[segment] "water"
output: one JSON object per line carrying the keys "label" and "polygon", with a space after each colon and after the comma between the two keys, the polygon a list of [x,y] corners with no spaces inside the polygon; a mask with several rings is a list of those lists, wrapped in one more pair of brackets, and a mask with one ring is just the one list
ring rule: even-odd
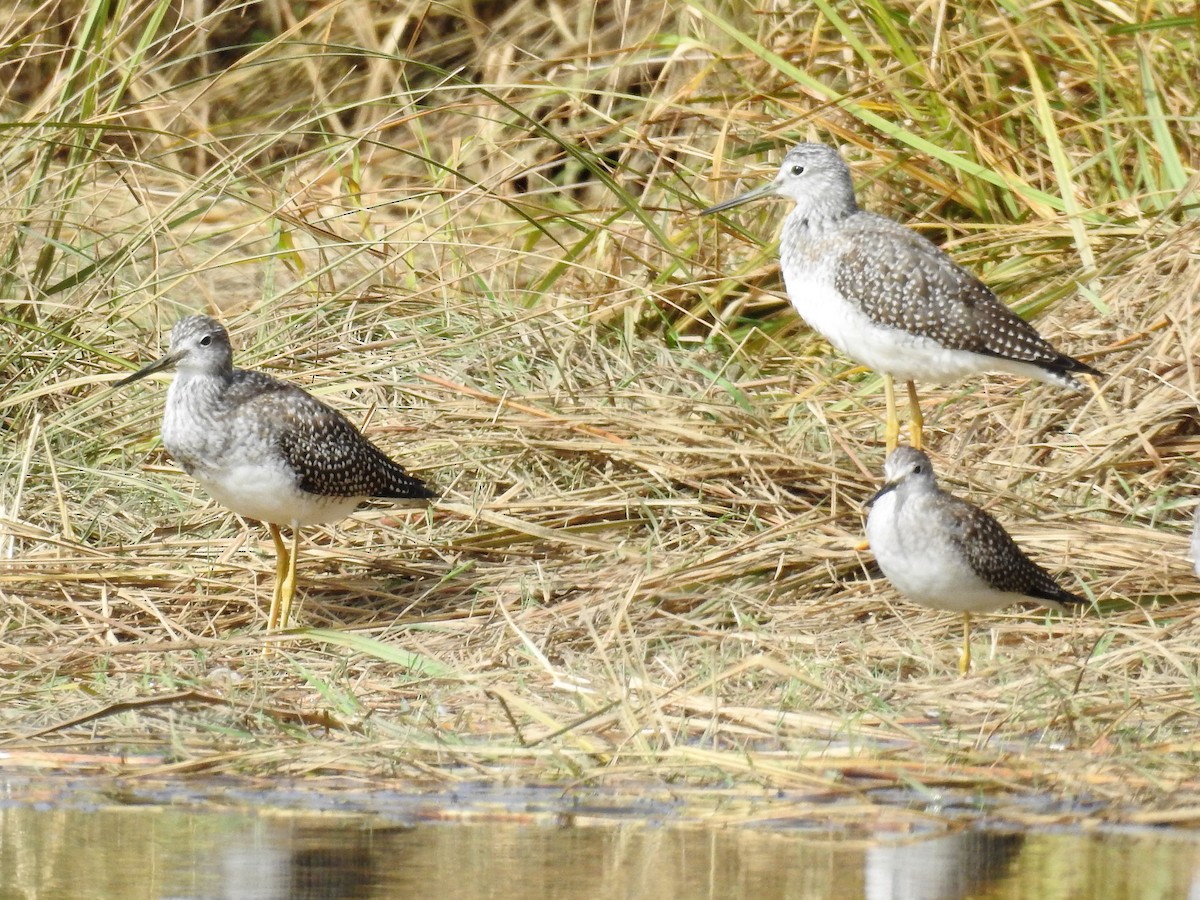
{"label": "water", "polygon": [[1200,898],[1200,832],[1177,830],[1034,831],[964,828],[920,834],[838,827],[780,817],[758,825],[733,824],[733,815],[689,815],[668,803],[583,804],[564,799],[560,790],[464,791],[426,794],[254,791],[243,786],[191,795],[174,789],[117,793],[94,782],[11,780],[0,782],[0,898],[145,898],[242,900],[427,897],[474,898],[922,898]]}

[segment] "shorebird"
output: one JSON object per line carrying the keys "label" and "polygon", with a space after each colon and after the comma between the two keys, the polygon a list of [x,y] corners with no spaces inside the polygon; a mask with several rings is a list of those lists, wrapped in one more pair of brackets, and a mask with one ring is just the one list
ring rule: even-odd
{"label": "shorebird", "polygon": [[790,302],[809,325],[850,358],[883,374],[887,407],[884,444],[890,453],[899,441],[894,379],[907,381],[911,444],[920,449],[923,420],[914,382],[921,380],[943,382],[986,371],[1000,371],[1041,380],[1070,390],[1085,390],[1074,374],[1100,375],[1095,369],[1054,349],[1036,330],[1005,306],[990,289],[925,237],[888,218],[858,208],[849,169],[835,148],[815,143],[800,143],[786,154],[777,177],[770,183],[703,210],[700,215],[714,214],[760,198],[779,196],[796,204],[784,222],[780,244],[781,267]]}
{"label": "shorebird", "polygon": [[[255,371],[233,368],[231,344],[226,329],[211,317],[196,315],[181,319],[173,328],[168,353],[114,385],[120,388],[161,370],[174,368],[177,373],[168,391],[162,426],[162,441],[175,460],[216,500],[241,516],[267,523],[277,553],[276,577],[268,620],[268,631],[287,626],[295,591],[299,531],[303,526],[339,521],[371,497],[403,501],[429,501],[436,496],[426,485],[380,451],[340,413],[295,386]],[[279,526],[292,528],[291,549],[285,544]]]}
{"label": "shorebird", "polygon": [[901,445],[885,459],[885,485],[867,502],[871,507],[866,527],[869,544],[885,577],[907,599],[929,608],[962,612],[964,633],[959,669],[963,675],[970,669],[970,617],[973,612],[990,612],[1019,601],[1033,601],[1062,610],[1065,605],[1085,605],[1089,601],[1062,588],[1045,570],[1027,558],[998,521],[982,509],[939,489],[928,455],[915,448]]}

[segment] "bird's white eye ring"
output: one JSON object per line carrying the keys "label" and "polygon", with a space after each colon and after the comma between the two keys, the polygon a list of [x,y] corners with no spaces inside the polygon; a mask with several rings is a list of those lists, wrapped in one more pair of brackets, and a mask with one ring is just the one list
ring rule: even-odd
{"label": "bird's white eye ring", "polygon": [[206,335],[198,342],[202,346],[209,346],[212,341],[212,335]]}
{"label": "bird's white eye ring", "polygon": [[805,170],[805,166],[797,164],[792,166],[791,171],[792,176],[798,176],[803,174]]}

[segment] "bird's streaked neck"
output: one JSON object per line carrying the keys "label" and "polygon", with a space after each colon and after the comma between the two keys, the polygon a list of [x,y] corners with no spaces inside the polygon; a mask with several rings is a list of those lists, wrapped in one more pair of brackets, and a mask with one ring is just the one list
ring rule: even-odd
{"label": "bird's streaked neck", "polygon": [[199,368],[180,368],[176,372],[168,391],[168,405],[172,402],[190,404],[210,402],[215,399],[226,390],[233,378],[232,370],[223,372]]}
{"label": "bird's streaked neck", "polygon": [[838,224],[859,211],[852,189],[848,185],[816,196],[806,197],[796,200],[788,221],[795,222],[795,227],[815,231],[820,231]]}

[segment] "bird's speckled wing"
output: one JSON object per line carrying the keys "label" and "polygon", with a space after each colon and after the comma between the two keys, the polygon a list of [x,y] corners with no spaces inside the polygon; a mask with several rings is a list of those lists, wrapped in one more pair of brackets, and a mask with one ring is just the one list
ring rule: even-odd
{"label": "bird's speckled wing", "polygon": [[856,304],[875,322],[932,338],[944,347],[1033,363],[1058,372],[1095,372],[1090,367],[1056,351],[1034,328],[1006,307],[990,289],[923,236],[889,219],[861,211],[837,234],[839,251],[834,274],[835,288]]}
{"label": "bird's speckled wing", "polygon": [[313,494],[334,497],[370,497],[400,499],[431,499],[436,495],[419,479],[413,476],[372,444],[341,414],[297,387],[254,371],[236,370],[234,384],[227,393],[226,401],[236,404],[241,393],[245,396],[237,414],[243,422],[271,421],[274,425],[271,433],[283,458],[297,475],[299,489]]}
{"label": "bird's speckled wing", "polygon": [[1061,588],[1049,574],[1025,555],[997,520],[984,511],[960,499],[942,494],[944,504],[942,510],[950,534],[976,574],[996,590],[1021,594],[1038,599],[1070,604],[1084,604],[1086,600]]}

